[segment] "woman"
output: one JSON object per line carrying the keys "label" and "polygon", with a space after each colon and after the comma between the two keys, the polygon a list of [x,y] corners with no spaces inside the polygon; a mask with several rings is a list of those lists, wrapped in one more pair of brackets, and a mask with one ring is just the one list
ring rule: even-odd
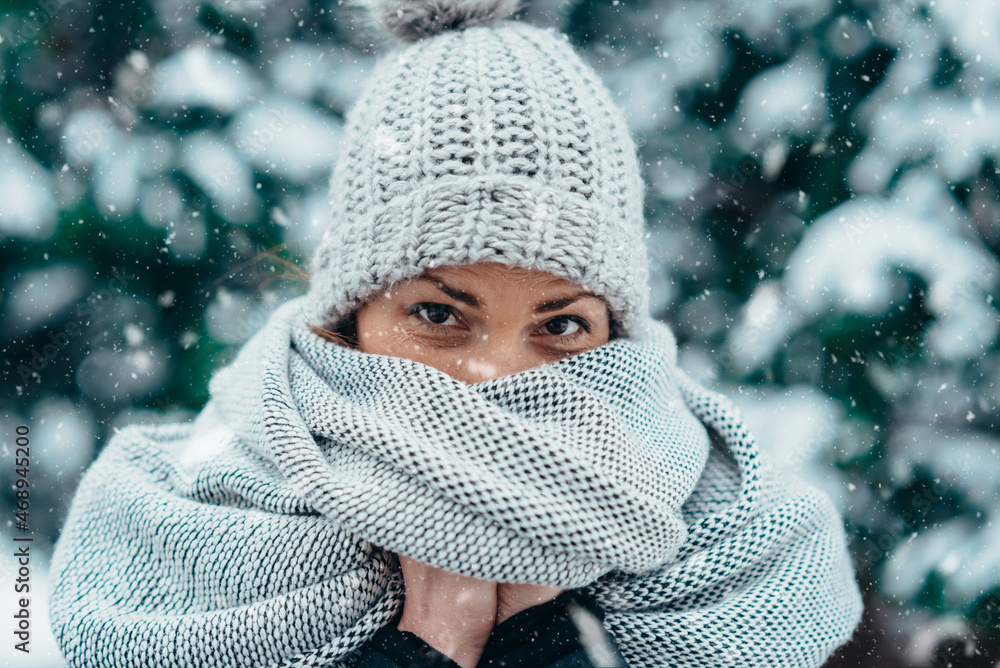
{"label": "woman", "polygon": [[678,370],[672,333],[649,317],[640,171],[624,119],[599,80],[558,33],[503,19],[515,6],[448,0],[377,7],[382,24],[405,42],[381,59],[347,121],[345,142],[331,182],[332,224],[315,254],[310,293],[281,307],[211,384],[212,399],[191,425],[127,428],[115,436],[81,484],[53,561],[52,625],[73,666],[215,666],[442,665],[817,666],[852,633],[862,610],[839,519],[823,495],[760,465],[754,442],[727,400],[696,386]]}
{"label": "woman", "polygon": [[[430,270],[374,297],[361,307],[354,319],[355,345],[362,352],[405,358],[420,362],[470,384],[506,376],[602,346],[609,341],[612,315],[605,299],[549,272],[519,269],[494,262]],[[582,644],[571,613],[576,605],[577,615],[587,612],[596,619],[603,615],[593,599],[576,594],[556,600],[563,590],[554,586],[492,582],[450,572],[398,555],[405,586],[405,602],[398,624],[386,625],[363,655],[361,666],[477,665],[492,635],[494,642],[485,656],[499,665],[555,665],[559,661],[577,661],[566,665],[591,665],[591,655],[601,651],[601,665],[622,665],[610,641],[598,635],[589,647]],[[535,642],[510,645],[510,638],[532,638]],[[520,612],[550,601],[554,603],[525,615]]]}

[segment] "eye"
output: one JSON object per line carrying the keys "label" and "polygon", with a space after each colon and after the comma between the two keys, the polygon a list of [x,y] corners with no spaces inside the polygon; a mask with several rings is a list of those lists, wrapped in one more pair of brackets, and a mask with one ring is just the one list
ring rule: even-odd
{"label": "eye", "polygon": [[453,309],[448,305],[437,303],[419,303],[412,306],[407,310],[410,315],[417,315],[421,320],[430,325],[444,327],[458,324],[458,320],[455,316]]}
{"label": "eye", "polygon": [[564,338],[574,338],[590,331],[589,326],[585,320],[577,316],[559,316],[548,321],[543,326],[546,333]]}

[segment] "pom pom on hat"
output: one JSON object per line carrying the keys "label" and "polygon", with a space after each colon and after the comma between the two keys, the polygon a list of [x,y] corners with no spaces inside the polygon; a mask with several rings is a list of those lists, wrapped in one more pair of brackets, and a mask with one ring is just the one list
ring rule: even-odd
{"label": "pom pom on hat", "polygon": [[358,0],[358,4],[367,9],[374,20],[384,32],[403,42],[412,42],[446,32],[474,26],[485,26],[490,25],[516,12],[520,7],[520,0]]}

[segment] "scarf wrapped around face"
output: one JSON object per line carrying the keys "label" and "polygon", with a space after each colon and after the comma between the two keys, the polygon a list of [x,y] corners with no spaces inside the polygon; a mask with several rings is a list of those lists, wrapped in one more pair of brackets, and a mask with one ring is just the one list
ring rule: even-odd
{"label": "scarf wrapped around face", "polygon": [[305,327],[299,299],[281,307],[211,384],[212,399],[195,421],[184,425],[129,427],[116,434],[80,485],[52,562],[51,623],[72,667],[349,666],[358,648],[399,611],[403,589],[394,552],[465,575],[494,580],[588,588],[607,612],[605,624],[630,666],[817,666],[851,635],[862,610],[839,518],[824,495],[762,468],[752,438],[728,400],[695,385],[676,367],[676,344],[667,326],[653,322],[641,340],[620,339],[591,351],[499,379],[468,386],[430,367],[409,360],[366,354],[319,339]]}

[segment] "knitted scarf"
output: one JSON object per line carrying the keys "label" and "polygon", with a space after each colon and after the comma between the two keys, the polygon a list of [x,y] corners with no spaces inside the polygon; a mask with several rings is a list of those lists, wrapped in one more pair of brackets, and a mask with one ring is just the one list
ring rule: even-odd
{"label": "knitted scarf", "polygon": [[211,383],[211,401],[191,424],[127,427],[116,434],[81,482],[53,559],[52,623],[63,652],[73,667],[349,666],[362,645],[401,608],[403,588],[395,552],[458,573],[500,581],[587,587],[607,612],[605,622],[629,666],[817,666],[851,635],[862,610],[838,516],[824,495],[762,468],[756,446],[729,401],[692,383],[676,366],[676,344],[667,326],[651,321],[641,340],[619,339],[591,351],[495,380],[469,386],[413,360],[366,354],[320,339],[306,328],[299,299],[282,306]]}

